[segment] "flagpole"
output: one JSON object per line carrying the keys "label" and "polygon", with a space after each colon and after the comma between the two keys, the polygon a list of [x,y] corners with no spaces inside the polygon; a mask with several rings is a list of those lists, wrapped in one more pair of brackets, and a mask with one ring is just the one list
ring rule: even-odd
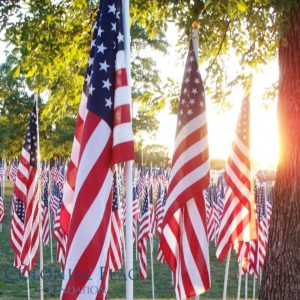
{"label": "flagpole", "polygon": [[240,300],[241,282],[242,266],[242,262],[239,263],[238,278],[238,287],[237,296],[237,300]]}
{"label": "flagpole", "polygon": [[248,274],[246,271],[245,278],[245,300],[249,299],[248,298]]}
{"label": "flagpole", "polygon": [[[192,25],[192,41],[195,54],[196,58],[198,63],[199,56],[198,39],[198,35],[200,26],[198,22],[196,21],[194,21]],[[195,300],[200,300],[200,296],[198,295],[196,295],[195,298]]]}
{"label": "flagpole", "polygon": [[151,267],[151,271],[152,287],[152,299],[155,299],[155,295],[154,282],[154,276],[153,261],[153,239],[154,238],[150,237],[150,251]]}
{"label": "flagpole", "polygon": [[231,251],[231,247],[227,255],[226,265],[225,270],[224,281],[223,296],[223,300],[226,300],[227,298],[227,289],[228,279],[229,269],[230,261]]}
{"label": "flagpole", "polygon": [[[133,299],[133,241],[133,215],[132,194],[133,190],[132,179],[133,161],[126,161],[125,168],[126,190],[126,255],[126,262],[125,267],[126,273],[126,299],[129,300]],[[130,51],[130,19],[129,4],[129,0],[123,0],[123,16],[124,38],[124,47],[125,53],[128,84],[129,94],[130,99],[130,104],[132,103],[131,98],[131,74]],[[127,278],[130,274],[131,279]]]}
{"label": "flagpole", "polygon": [[[41,194],[40,173],[40,152],[39,131],[39,119],[38,98],[38,94],[35,94],[36,110],[37,133],[37,147],[38,151],[37,160],[37,169],[38,191],[39,218],[39,238],[40,258],[40,274],[42,274],[43,270],[43,263],[44,265],[43,258],[43,254],[42,233],[42,221],[41,200]],[[43,276],[40,276],[40,300],[44,300],[44,287]]]}
{"label": "flagpole", "polygon": [[26,278],[27,286],[27,299],[30,300],[30,283],[29,279],[30,281],[29,277],[29,275],[27,279]]}
{"label": "flagpole", "polygon": [[256,290],[255,292],[256,288],[256,282],[255,275],[253,275],[253,300],[255,300],[255,294]]}

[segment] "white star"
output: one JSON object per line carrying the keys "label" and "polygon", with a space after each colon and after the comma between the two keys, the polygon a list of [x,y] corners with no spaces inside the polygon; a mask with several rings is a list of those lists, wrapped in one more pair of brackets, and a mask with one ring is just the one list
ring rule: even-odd
{"label": "white star", "polygon": [[187,84],[190,80],[190,78],[188,76],[185,81]]}
{"label": "white star", "polygon": [[203,107],[204,106],[204,102],[202,101],[200,101],[200,106]]}
{"label": "white star", "polygon": [[100,38],[101,36],[104,31],[104,29],[103,31],[101,27],[99,27],[98,32],[97,36],[98,35]]}
{"label": "white star", "polygon": [[93,95],[93,93],[95,89],[92,85],[92,83],[89,89],[89,95]]}
{"label": "white star", "polygon": [[194,83],[199,84],[200,83],[200,79],[199,78],[195,78]]}
{"label": "white star", "polygon": [[190,67],[188,67],[187,71],[189,74],[192,70],[192,68]]}
{"label": "white star", "polygon": [[109,107],[111,110],[112,104],[111,98],[108,99],[105,99],[106,103],[105,107]]}
{"label": "white star", "polygon": [[93,27],[93,30],[97,29],[97,23],[95,23]]}
{"label": "white star", "polygon": [[103,89],[106,88],[109,90],[111,85],[111,82],[110,84],[109,79],[105,80],[107,81],[102,80],[103,84],[103,88],[102,86]]}
{"label": "white star", "polygon": [[118,43],[125,41],[124,40],[123,36],[120,31],[117,38],[118,39]]}
{"label": "white star", "polygon": [[100,63],[100,70],[105,70],[106,73],[107,71],[107,70],[110,66],[106,63],[106,59],[103,63]]}
{"label": "white star", "polygon": [[185,94],[187,93],[187,89],[186,87],[183,91],[184,95]]}
{"label": "white star", "polygon": [[91,77],[88,73],[85,79],[85,82],[89,83],[91,79]]}
{"label": "white star", "polygon": [[181,100],[182,105],[183,104],[187,103],[186,102],[184,98]]}
{"label": "white star", "polygon": [[96,39],[93,39],[91,43],[91,48],[95,46]]}
{"label": "white star", "polygon": [[190,116],[192,114],[192,110],[190,109],[188,109],[187,114]]}
{"label": "white star", "polygon": [[195,101],[194,99],[190,99],[189,103],[192,105],[196,102]]}
{"label": "white star", "polygon": [[119,19],[120,19],[120,11],[117,11],[116,14],[116,18]]}
{"label": "white star", "polygon": [[97,46],[97,53],[100,53],[104,54],[104,52],[107,48],[108,47],[104,47],[103,43],[99,46]]}
{"label": "white star", "polygon": [[193,87],[192,92],[194,95],[198,93],[197,89],[195,87],[194,89]]}
{"label": "white star", "polygon": [[194,57],[192,55],[189,59],[190,62],[193,62],[194,61]]}
{"label": "white star", "polygon": [[180,110],[179,114],[180,113],[181,116],[183,114],[183,110]]}
{"label": "white star", "polygon": [[93,64],[94,58],[90,57],[89,57],[88,61],[88,65],[91,66]]}
{"label": "white star", "polygon": [[111,23],[112,27],[111,31],[117,32],[116,31],[116,23]]}
{"label": "white star", "polygon": [[113,5],[108,5],[109,10],[108,13],[112,13],[115,14],[116,10],[115,4],[111,4]]}

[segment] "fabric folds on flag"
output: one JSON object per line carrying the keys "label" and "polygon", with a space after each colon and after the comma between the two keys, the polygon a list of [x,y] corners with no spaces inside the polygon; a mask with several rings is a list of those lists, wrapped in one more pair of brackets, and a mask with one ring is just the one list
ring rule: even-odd
{"label": "fabric folds on flag", "polygon": [[198,68],[197,58],[191,40],[184,73],[179,106],[174,151],[169,181],[168,194],[165,209],[165,213],[162,225],[162,234],[160,238],[160,245],[164,256],[174,274],[174,286],[177,299],[184,299],[204,293],[210,286],[209,256],[206,223],[206,212],[203,194],[204,190],[209,184],[210,179],[206,111],[204,88]]}
{"label": "fabric folds on flag", "polygon": [[233,247],[234,243],[245,242],[256,239],[256,230],[254,204],[254,198],[251,189],[251,174],[250,151],[250,105],[249,94],[243,100],[241,109],[231,150],[227,164],[226,163],[224,178],[227,184],[223,214],[219,232],[216,255],[221,262],[227,254],[230,248]]}
{"label": "fabric folds on flag", "polygon": [[[65,269],[66,275],[62,284],[61,299],[76,299],[83,295],[89,299],[103,299],[107,297],[107,289],[108,271],[99,281],[99,274],[101,268],[108,269],[109,265],[109,247],[111,239],[111,229],[113,166],[117,163],[133,160],[134,156],[130,98],[127,79],[122,18],[122,1],[102,0],[99,9],[92,42],[85,87],[83,93],[87,99],[86,109],[81,105],[85,115],[80,143],[76,146],[80,147],[77,157],[78,163],[76,181],[73,177],[73,207],[68,234],[66,265]],[[86,294],[90,289],[98,288],[98,294]],[[81,277],[75,275],[79,273],[89,275]],[[74,172],[74,168],[69,165],[69,172]],[[63,209],[60,216],[63,217]],[[75,135],[78,133],[76,128]]]}
{"label": "fabric folds on flag", "polygon": [[32,111],[30,115],[29,124],[26,132],[25,141],[23,145],[22,152],[20,157],[18,170],[14,187],[14,194],[16,195],[12,220],[11,235],[11,243],[17,257],[16,261],[18,262],[17,267],[22,268],[24,272],[32,270],[34,266],[38,254],[39,238],[39,223],[40,219],[38,189],[37,169],[38,151],[37,146],[38,142],[37,140],[38,136],[36,103],[35,102]]}

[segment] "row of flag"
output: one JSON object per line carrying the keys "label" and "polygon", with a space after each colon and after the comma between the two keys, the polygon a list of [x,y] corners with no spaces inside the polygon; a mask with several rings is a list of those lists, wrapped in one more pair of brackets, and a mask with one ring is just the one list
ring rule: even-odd
{"label": "row of flag", "polygon": [[[128,184],[133,190],[132,206],[128,208],[124,204],[124,195],[132,194],[124,188],[124,173],[116,169],[116,165],[133,161],[134,157],[129,80],[127,71],[128,61],[123,26],[128,29],[129,22],[123,24],[123,0],[101,0],[92,34],[89,57],[79,109],[70,160],[67,167],[51,170],[45,166],[41,169],[39,156],[38,118],[37,101],[31,112],[18,167],[13,162],[8,175],[14,182],[14,192],[12,210],[11,243],[15,253],[14,265],[26,276],[33,269],[41,243],[47,244],[51,236],[50,228],[52,224],[52,233],[58,243],[57,258],[66,274],[62,282],[61,299],[77,299],[81,297],[91,299],[107,299],[108,281],[108,271],[99,282],[97,275],[102,268],[117,270],[131,253],[125,253],[121,248],[124,243],[123,226],[125,218],[124,212],[133,209],[133,220],[126,220],[125,225],[133,221],[133,235],[139,251],[140,278],[147,278],[147,243],[157,232],[159,236],[158,261],[167,262],[173,274],[176,299],[184,299],[204,293],[211,285],[208,245],[208,237],[216,244],[218,260],[223,260],[231,248],[235,248],[245,272],[252,272],[251,265],[260,266],[267,239],[268,218],[260,190],[257,190],[256,209],[251,173],[250,144],[250,97],[248,91],[243,101],[231,150],[224,174],[224,184],[210,187],[210,176],[208,132],[204,86],[198,68],[198,40],[192,39],[189,47],[181,89],[174,149],[170,172],[160,172],[156,181],[151,183],[151,173],[140,170],[133,183]],[[81,293],[97,286],[100,292],[96,295],[86,295]],[[153,192],[157,193],[157,205],[153,200]],[[250,259],[256,250],[257,260]],[[90,276],[75,276],[84,273]],[[54,215],[52,223],[50,209]]]}

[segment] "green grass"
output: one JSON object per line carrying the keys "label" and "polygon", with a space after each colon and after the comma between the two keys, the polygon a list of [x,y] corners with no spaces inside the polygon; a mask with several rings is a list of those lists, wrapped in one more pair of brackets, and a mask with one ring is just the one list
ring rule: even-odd
{"label": "green grass", "polygon": [[[6,216],[0,234],[0,299],[10,300],[11,299],[27,299],[27,288],[26,281],[13,266],[13,251],[10,245],[10,226],[11,218],[10,214],[12,195],[12,185],[7,181],[5,199],[4,203]],[[44,246],[44,267],[45,273],[44,277],[45,299],[58,299],[61,285],[60,268],[58,264],[55,260],[56,242],[54,239],[53,243],[54,263],[51,263],[50,248]],[[154,265],[155,299],[174,299],[174,291],[171,280],[171,272],[166,264],[161,264],[156,260],[157,239],[154,240]],[[222,299],[225,262],[221,263],[218,262],[215,255],[215,247],[210,244],[210,259],[211,277],[212,285],[210,290],[199,298],[204,299]],[[134,280],[134,299],[152,299],[151,282],[150,255],[148,255],[148,278],[144,281]],[[125,299],[125,282],[121,272],[114,274],[109,284],[109,299]],[[230,267],[228,287],[228,298],[236,299],[237,287],[237,270],[238,268],[236,258],[232,256]],[[35,266],[30,283],[31,299],[39,299],[39,259]],[[249,276],[248,294],[248,298],[252,300],[252,289],[253,279]],[[135,274],[137,274],[138,266],[134,252],[134,264]],[[241,296],[244,297],[244,277],[242,281]]]}

